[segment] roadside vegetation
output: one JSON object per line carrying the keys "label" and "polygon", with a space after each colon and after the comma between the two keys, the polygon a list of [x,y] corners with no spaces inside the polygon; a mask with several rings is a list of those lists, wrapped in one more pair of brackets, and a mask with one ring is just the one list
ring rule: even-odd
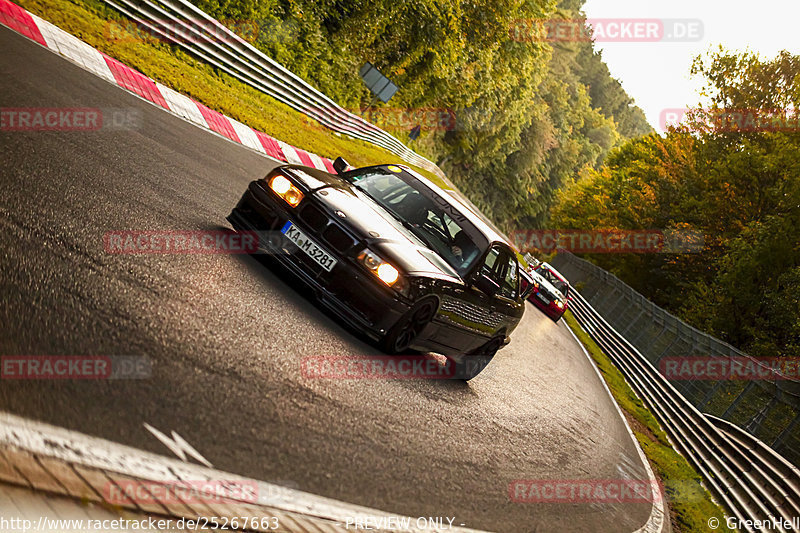
{"label": "roadside vegetation", "polygon": [[[281,0],[251,1],[192,0],[197,6],[235,29],[248,26],[241,21],[257,21],[247,33],[253,44],[347,108],[359,110],[374,102],[358,75],[360,66],[369,61],[400,87],[388,104],[375,104],[367,115],[387,117],[381,124],[405,143],[413,126],[421,125],[421,136],[409,145],[438,164],[448,176],[480,209],[506,231],[514,227],[541,227],[560,187],[583,168],[597,168],[609,150],[627,139],[652,132],[643,114],[612,76],[590,39],[580,37],[571,42],[554,42],[542,20],[569,21],[582,28],[584,0],[536,0],[510,3],[482,0],[471,2],[443,2],[435,0],[361,2],[356,0]],[[403,113],[425,115],[428,109],[453,118],[437,125],[427,120],[405,119]]]}
{"label": "roadside vegetation", "polygon": [[[394,162],[408,164],[397,156],[371,144],[336,133],[280,102],[258,91],[164,43],[136,32],[129,32],[126,20],[103,4],[92,0],[14,0],[17,4],[72,34],[105,53],[138,70],[149,77],[214,109],[285,142],[331,159],[341,156],[354,166]],[[441,186],[451,188],[433,173],[414,167],[421,173]]]}
{"label": "roadside vegetation", "polygon": [[[224,23],[239,35],[350,110],[364,114],[440,166],[456,186],[505,231],[517,227],[542,227],[560,186],[584,168],[598,168],[607,152],[627,139],[652,132],[641,111],[612,76],[590,39],[582,37],[571,42],[548,42],[547,28],[536,21],[567,20],[581,27],[583,0],[540,0],[508,4],[485,0],[452,3],[424,0],[409,2],[359,2],[355,0],[279,0],[249,1],[192,0],[197,6]],[[365,143],[339,137],[314,122],[159,41],[97,0],[19,0],[20,4],[151,77],[245,123],[285,141],[328,157],[342,155],[355,165],[398,159]],[[359,77],[359,68],[368,61],[396,83],[400,89],[388,104],[376,103]],[[409,132],[420,125],[419,139],[409,140]]]}
{"label": "roadside vegetation", "polygon": [[713,517],[719,518],[720,527],[716,531],[730,531],[726,526],[724,513],[721,507],[713,501],[710,494],[702,485],[700,476],[682,455],[675,451],[656,419],[630,387],[620,372],[601,349],[581,327],[569,310],[563,315],[566,322],[586,348],[598,367],[610,389],[614,398],[623,410],[634,433],[663,487],[669,508],[673,531],[686,533],[709,531],[708,520]]}
{"label": "roadside vegetation", "polygon": [[638,138],[612,150],[600,169],[588,169],[568,186],[552,212],[552,227],[590,229],[608,228],[695,231],[704,237],[699,253],[671,254],[596,254],[587,258],[609,270],[638,291],[687,322],[757,357],[795,356],[800,350],[800,57],[784,52],[768,60],[749,52],[732,52],[720,48],[696,59],[691,71],[706,82],[701,95],[708,103],[687,116],[686,126]]}

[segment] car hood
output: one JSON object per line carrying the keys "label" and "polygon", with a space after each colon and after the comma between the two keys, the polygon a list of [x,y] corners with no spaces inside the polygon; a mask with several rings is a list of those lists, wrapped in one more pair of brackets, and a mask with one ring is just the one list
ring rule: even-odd
{"label": "car hood", "polygon": [[313,191],[327,186],[340,187],[352,187],[352,185],[340,178],[329,173],[314,168],[295,165],[288,165],[280,168],[281,170],[288,173],[307,188]]}
{"label": "car hood", "polygon": [[370,249],[410,274],[422,274],[462,281],[457,271],[427,246],[390,213],[355,186],[333,175],[310,168],[293,166],[284,168],[292,177],[310,190],[318,202],[327,207],[330,212],[336,216],[339,223],[348,227],[366,242]]}

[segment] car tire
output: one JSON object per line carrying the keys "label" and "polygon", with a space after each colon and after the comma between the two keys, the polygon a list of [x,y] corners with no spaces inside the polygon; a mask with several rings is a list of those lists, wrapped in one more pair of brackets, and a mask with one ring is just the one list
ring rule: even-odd
{"label": "car tire", "polygon": [[491,361],[498,351],[503,345],[504,337],[500,336],[491,339],[483,345],[469,353],[458,358],[451,358],[455,366],[454,371],[456,379],[460,379],[466,381],[472,379],[482,372]]}
{"label": "car tire", "polygon": [[436,300],[431,298],[418,303],[407,312],[395,323],[381,340],[381,349],[388,354],[399,354],[408,353],[411,346],[435,315],[438,307]]}

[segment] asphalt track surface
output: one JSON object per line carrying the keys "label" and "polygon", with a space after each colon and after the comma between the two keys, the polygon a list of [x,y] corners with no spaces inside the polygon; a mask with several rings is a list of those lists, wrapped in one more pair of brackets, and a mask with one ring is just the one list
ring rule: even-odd
{"label": "asphalt track surface", "polygon": [[103,235],[112,230],[203,230],[229,227],[224,219],[251,179],[264,175],[275,164],[251,151],[198,128],[119,89],[0,26],[0,107],[88,107],[132,109],[141,114],[141,126],[133,131],[59,132],[0,132],[0,325],[0,355],[136,355],[149,357],[154,373],[148,380],[0,381],[0,409],[165,455],[172,454],[142,426],[146,423],[168,434],[174,430],[219,469],[398,514],[456,518],[456,525],[499,531],[633,531],[649,516],[650,504],[523,504],[509,501],[508,486],[515,479],[647,479],[634,446],[599,378],[563,324],[556,325],[530,305],[512,341],[480,376],[468,383],[438,380],[341,380],[304,378],[300,362],[308,356],[376,354],[378,350],[325,314],[289,277],[251,257],[238,255],[117,255],[104,252]]}

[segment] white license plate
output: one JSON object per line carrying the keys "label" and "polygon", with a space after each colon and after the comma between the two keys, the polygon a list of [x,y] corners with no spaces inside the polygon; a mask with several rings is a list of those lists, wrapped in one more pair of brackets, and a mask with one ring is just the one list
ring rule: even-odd
{"label": "white license plate", "polygon": [[325,270],[330,271],[336,265],[337,260],[290,222],[287,222],[285,226],[281,230],[284,235]]}
{"label": "white license plate", "polygon": [[537,293],[537,297],[540,298],[538,299],[545,303],[550,303],[550,300],[545,296],[540,293]]}

